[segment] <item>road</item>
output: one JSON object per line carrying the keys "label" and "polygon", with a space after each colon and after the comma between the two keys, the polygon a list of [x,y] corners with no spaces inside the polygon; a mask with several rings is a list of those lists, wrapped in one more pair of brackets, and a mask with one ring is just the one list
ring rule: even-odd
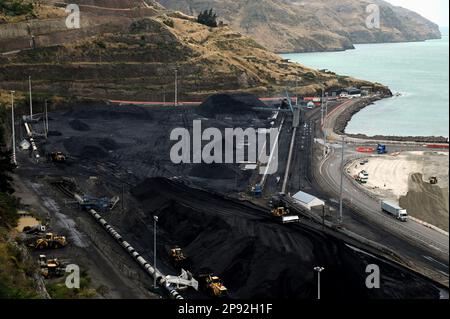
{"label": "road", "polygon": [[[448,285],[448,275],[449,237],[413,221],[405,223],[396,220],[381,212],[378,200],[368,195],[347,177],[344,180],[344,228],[389,248],[414,265],[416,269]],[[341,165],[341,144],[330,144],[330,149],[327,157],[323,158],[320,141],[323,145],[323,136],[320,123],[320,108],[312,110],[304,110],[302,116],[302,123],[293,163],[288,192],[303,190],[327,201],[328,205],[338,211]],[[356,153],[356,145],[352,144],[344,153],[345,161],[368,155]],[[422,145],[403,143],[400,147],[390,144],[391,150],[410,148],[414,150],[424,149]],[[339,104],[331,104],[329,116],[334,117]],[[334,218],[338,217],[336,212]]]}
{"label": "road", "polygon": [[[414,221],[410,220],[406,223],[398,221],[381,212],[379,201],[364,192],[352,181],[345,175],[343,186],[345,199],[349,201],[353,205],[362,210],[375,222],[381,226],[392,230],[403,236],[416,241],[430,248],[446,255],[449,253],[449,237],[433,229],[428,228]],[[342,146],[338,144],[330,144],[330,152],[327,157],[320,163],[319,172],[326,182],[334,189],[338,190],[340,185],[341,167],[341,156]],[[348,146],[344,156],[345,160],[355,159],[358,154],[354,149],[354,145],[351,145],[351,150]],[[363,153],[359,157],[364,158]],[[339,194],[335,193],[336,197]]]}

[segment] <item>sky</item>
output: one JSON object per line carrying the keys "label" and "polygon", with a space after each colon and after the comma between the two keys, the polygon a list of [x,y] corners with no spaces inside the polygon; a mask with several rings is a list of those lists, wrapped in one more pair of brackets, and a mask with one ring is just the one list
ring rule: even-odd
{"label": "sky", "polygon": [[414,11],[443,27],[449,27],[449,0],[388,0],[386,1],[395,5],[403,7]]}

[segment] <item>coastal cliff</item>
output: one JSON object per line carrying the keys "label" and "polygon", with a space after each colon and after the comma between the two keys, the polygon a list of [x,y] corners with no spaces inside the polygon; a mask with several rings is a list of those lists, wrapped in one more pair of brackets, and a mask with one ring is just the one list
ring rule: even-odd
{"label": "coastal cliff", "polygon": [[[320,0],[254,0],[246,1],[224,0],[158,0],[161,4],[168,8],[181,11],[187,14],[194,15],[205,9],[212,8],[217,12],[219,19],[230,25],[234,29],[254,39],[271,51],[282,53],[326,51],[336,51],[354,48],[354,44],[367,43],[401,42],[422,41],[441,37],[439,27],[435,24],[416,13],[380,0],[344,0],[340,1]],[[369,15],[366,11],[370,4],[375,4],[379,6],[380,18],[380,28],[368,28],[365,21]]]}

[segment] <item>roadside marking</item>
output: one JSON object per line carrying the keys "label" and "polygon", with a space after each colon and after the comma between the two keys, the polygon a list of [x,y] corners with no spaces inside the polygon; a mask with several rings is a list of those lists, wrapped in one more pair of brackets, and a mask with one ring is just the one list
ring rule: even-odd
{"label": "roadside marking", "polygon": [[440,262],[433,258],[432,257],[423,255],[424,258],[428,260],[438,264],[448,269],[449,266]]}

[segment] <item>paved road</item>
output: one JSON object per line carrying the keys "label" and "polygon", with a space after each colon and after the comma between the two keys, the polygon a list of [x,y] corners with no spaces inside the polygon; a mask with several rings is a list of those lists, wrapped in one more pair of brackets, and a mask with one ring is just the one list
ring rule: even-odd
{"label": "paved road", "polygon": [[[344,218],[345,228],[368,239],[379,243],[398,253],[413,264],[415,268],[443,283],[448,283],[448,237],[438,232],[414,222],[403,223],[387,216],[380,211],[378,201],[369,196],[349,179],[345,179],[344,188],[344,204]],[[334,209],[338,208],[339,189],[340,183],[341,145],[332,145],[331,152],[325,161],[317,160],[318,154],[314,154],[315,145],[314,138],[319,139],[323,138],[320,128],[320,109],[313,110],[305,110],[302,115],[302,122],[297,145],[297,151],[294,155],[294,161],[289,186],[289,191],[294,192],[300,189],[327,200],[327,204]],[[352,149],[346,149],[345,158],[353,158],[364,155],[355,152],[356,145],[352,145]],[[316,165],[323,173],[313,172]],[[417,149],[423,148],[423,146],[413,145],[407,145]],[[337,105],[330,105],[330,115],[333,110]],[[405,150],[405,143],[397,147]],[[389,145],[390,149],[395,151],[395,146]]]}
{"label": "paved road", "polygon": [[[410,239],[421,243],[431,249],[436,250],[448,257],[449,251],[449,237],[433,229],[424,226],[414,221],[410,220],[406,223],[398,221],[388,216],[380,210],[379,200],[375,199],[364,192],[346,176],[344,179],[344,197],[354,205],[359,208],[367,214],[377,223],[381,226],[392,230]],[[336,144],[332,144],[330,150],[328,157],[320,163],[319,172],[327,182],[331,186],[335,189],[339,189],[340,184],[341,164],[341,145]],[[345,150],[345,160],[355,158],[358,154],[352,149]],[[365,157],[361,153],[360,158]]]}

